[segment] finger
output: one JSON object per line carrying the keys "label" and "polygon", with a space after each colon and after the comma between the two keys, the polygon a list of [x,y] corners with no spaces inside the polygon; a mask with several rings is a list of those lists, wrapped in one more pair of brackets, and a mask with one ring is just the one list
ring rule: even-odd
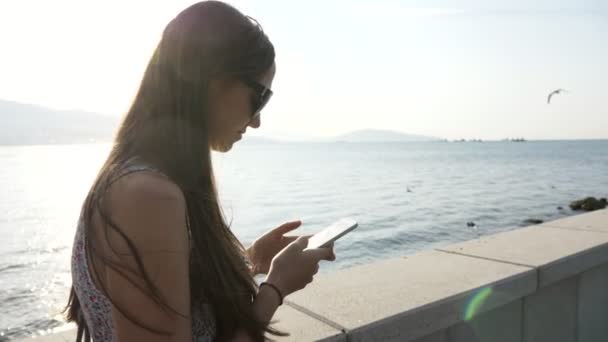
{"label": "finger", "polygon": [[285,236],[284,235],[283,240],[285,244],[289,244],[296,240],[299,237],[297,236]]}
{"label": "finger", "polygon": [[302,222],[301,220],[296,220],[298,221],[293,221],[285,223],[278,227],[273,230],[273,232],[283,235],[301,226]]}
{"label": "finger", "polygon": [[296,239],[296,240],[292,242],[289,246],[294,246],[301,250],[305,249],[307,247],[310,236],[301,236]]}
{"label": "finger", "polygon": [[309,249],[303,252],[305,253],[316,260],[316,261],[325,260],[332,261],[335,257],[333,253],[333,250],[329,248],[316,248],[312,249]]}
{"label": "finger", "polygon": [[[333,261],[337,258],[336,257],[335,252],[333,248],[333,247],[330,248],[331,252],[330,259],[328,259],[326,260]],[[333,246],[333,243],[332,244]]]}

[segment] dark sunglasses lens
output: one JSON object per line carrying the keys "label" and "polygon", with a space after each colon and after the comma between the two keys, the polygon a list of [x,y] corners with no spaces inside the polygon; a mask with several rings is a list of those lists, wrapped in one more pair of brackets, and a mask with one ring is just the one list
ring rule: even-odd
{"label": "dark sunglasses lens", "polygon": [[263,107],[259,97],[257,96],[253,96],[251,100],[251,107],[253,111],[253,115],[255,115],[261,111],[262,107]]}
{"label": "dark sunglasses lens", "polygon": [[270,92],[266,91],[260,98],[260,104],[258,109],[258,113],[260,111],[265,107],[268,102],[270,98]]}
{"label": "dark sunglasses lens", "polygon": [[266,105],[268,102],[272,94],[269,90],[258,96],[254,96],[252,99],[252,103],[253,113],[255,115],[259,114]]}

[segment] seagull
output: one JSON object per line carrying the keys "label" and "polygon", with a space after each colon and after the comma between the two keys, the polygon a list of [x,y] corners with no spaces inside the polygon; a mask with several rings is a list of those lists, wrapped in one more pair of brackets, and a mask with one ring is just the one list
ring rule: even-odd
{"label": "seagull", "polygon": [[555,90],[549,94],[547,99],[547,103],[550,104],[550,101],[553,95],[558,94],[560,94],[562,92],[568,92],[564,89],[560,89],[562,88]]}

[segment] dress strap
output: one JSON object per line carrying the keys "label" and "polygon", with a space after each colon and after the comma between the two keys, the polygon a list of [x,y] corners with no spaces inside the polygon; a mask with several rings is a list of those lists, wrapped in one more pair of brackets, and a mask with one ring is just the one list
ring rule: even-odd
{"label": "dress strap", "polygon": [[153,166],[148,164],[137,157],[133,157],[124,162],[122,166],[122,170],[119,171],[119,175],[117,179],[129,174],[136,172],[144,171],[148,171],[156,173],[166,178],[168,178],[164,173]]}

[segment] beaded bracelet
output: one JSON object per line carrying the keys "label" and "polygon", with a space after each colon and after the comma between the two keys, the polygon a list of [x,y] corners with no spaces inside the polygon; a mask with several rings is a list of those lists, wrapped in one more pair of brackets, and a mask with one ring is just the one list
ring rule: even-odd
{"label": "beaded bracelet", "polygon": [[280,304],[278,305],[282,305],[283,303],[283,296],[280,290],[274,285],[270,283],[266,282],[262,282],[259,286],[260,287],[264,285],[267,285],[274,289],[278,295],[280,300]]}

